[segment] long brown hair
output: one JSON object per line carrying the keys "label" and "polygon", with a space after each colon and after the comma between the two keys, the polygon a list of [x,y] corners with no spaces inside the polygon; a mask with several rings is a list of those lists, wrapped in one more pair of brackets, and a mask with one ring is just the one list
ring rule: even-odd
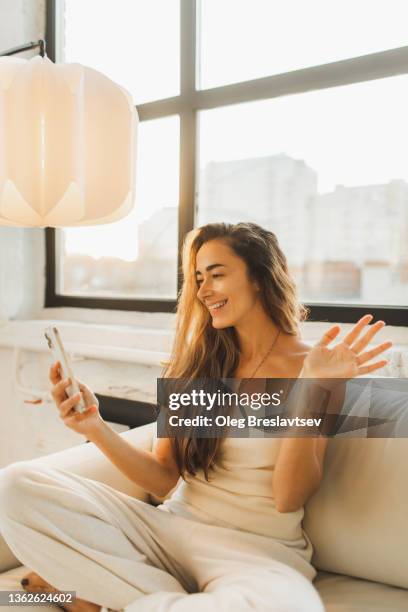
{"label": "long brown hair", "polygon": [[[241,222],[236,224],[212,223],[190,231],[183,244],[182,258],[183,283],[178,300],[175,337],[171,355],[162,376],[168,378],[192,380],[196,378],[232,378],[239,364],[239,346],[238,339],[234,326],[215,330],[208,310],[197,297],[198,287],[196,277],[196,256],[203,243],[216,239],[224,241],[247,265],[249,278],[257,282],[260,289],[260,298],[265,311],[278,328],[291,335],[296,335],[299,330],[299,322],[306,319],[308,311],[298,300],[296,286],[289,273],[286,258],[279,245],[275,234],[254,223]],[[214,465],[223,438],[191,438],[172,438],[174,456],[183,479],[187,472],[194,476],[201,467],[208,481],[209,469]]]}

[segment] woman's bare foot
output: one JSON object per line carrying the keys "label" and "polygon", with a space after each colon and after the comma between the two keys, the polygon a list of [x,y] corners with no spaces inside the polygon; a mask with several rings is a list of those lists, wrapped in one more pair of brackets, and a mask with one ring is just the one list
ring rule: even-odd
{"label": "woman's bare foot", "polygon": [[[60,591],[48,583],[35,572],[30,572],[23,577],[21,583],[24,589],[28,592],[38,592],[57,593]],[[58,604],[62,608],[68,612],[100,612],[102,606],[77,598],[71,603],[67,603],[63,605]]]}

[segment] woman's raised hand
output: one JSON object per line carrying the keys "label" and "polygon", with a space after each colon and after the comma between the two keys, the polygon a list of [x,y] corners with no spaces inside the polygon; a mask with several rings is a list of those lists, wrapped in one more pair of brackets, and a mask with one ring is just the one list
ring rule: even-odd
{"label": "woman's raised hand", "polygon": [[[378,321],[367,330],[364,329],[373,319],[372,315],[368,314],[361,318],[343,340],[330,349],[328,345],[338,336],[341,326],[335,325],[328,330],[317,344],[313,346],[304,361],[301,377],[310,378],[351,378],[372,372],[386,365],[388,361],[384,359],[369,363],[376,357],[392,346],[392,342],[388,341],[381,344],[370,350],[364,350],[373,337],[386,325],[383,321]],[[361,335],[364,330],[365,334]]]}
{"label": "woman's raised hand", "polygon": [[[50,367],[49,377],[52,384],[51,394],[60,412],[60,417],[67,426],[76,432],[84,435],[88,437],[96,432],[100,426],[103,420],[99,412],[99,404],[98,400],[92,391],[84,384],[77,380],[80,390],[80,394],[68,398],[65,390],[70,384],[69,379],[62,380],[60,372],[60,363],[56,362]],[[81,413],[75,411],[74,407],[79,401],[81,394],[87,410]]]}

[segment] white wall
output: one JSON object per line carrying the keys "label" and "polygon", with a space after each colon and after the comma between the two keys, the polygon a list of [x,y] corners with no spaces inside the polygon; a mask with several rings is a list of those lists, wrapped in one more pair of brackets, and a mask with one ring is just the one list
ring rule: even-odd
{"label": "white wall", "polygon": [[[46,0],[1,0],[0,5],[0,50],[4,50],[18,45],[37,40],[44,37],[45,27],[45,8]],[[33,52],[27,52],[18,56],[21,57],[30,57]]]}
{"label": "white wall", "polygon": [[[38,229],[0,227],[0,320],[10,318],[31,318],[36,316],[42,308],[45,287],[44,268],[44,230]],[[43,38],[45,34],[45,0],[0,0],[0,51]],[[34,52],[26,52],[17,56],[25,58],[37,54],[35,49]]]}

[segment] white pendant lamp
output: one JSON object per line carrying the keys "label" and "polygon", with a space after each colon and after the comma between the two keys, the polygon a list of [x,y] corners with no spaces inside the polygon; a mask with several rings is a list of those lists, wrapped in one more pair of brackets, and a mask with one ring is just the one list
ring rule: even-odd
{"label": "white pendant lamp", "polygon": [[135,156],[138,116],[130,96],[124,89],[96,70],[77,64],[55,64],[46,57],[38,57],[28,60],[0,56],[0,225],[27,227],[83,226],[109,223],[123,218],[131,211],[134,202]]}

